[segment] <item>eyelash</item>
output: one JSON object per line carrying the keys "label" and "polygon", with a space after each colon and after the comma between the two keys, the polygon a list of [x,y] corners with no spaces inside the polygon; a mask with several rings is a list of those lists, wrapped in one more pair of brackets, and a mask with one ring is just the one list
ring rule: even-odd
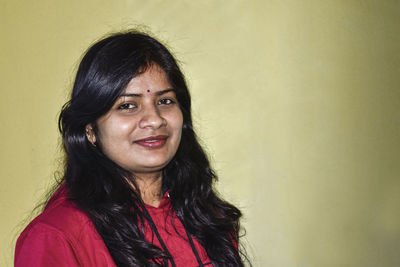
{"label": "eyelash", "polygon": [[118,105],[118,109],[123,110],[127,109],[131,109],[136,108],[136,105],[132,103],[125,103],[121,104],[119,107]]}
{"label": "eyelash", "polygon": [[[166,105],[170,105],[175,103],[175,101],[171,99],[167,98],[163,98],[165,99],[160,99],[158,102],[158,104]],[[165,103],[165,102],[169,102],[167,103]],[[162,102],[163,102],[164,102],[163,104]]]}
{"label": "eyelash", "polygon": [[[137,107],[136,104],[132,103],[124,103],[118,106],[119,111],[120,110],[122,110],[133,109]],[[160,105],[170,105],[175,103],[175,101],[171,99],[167,98],[162,98],[164,99],[161,99],[157,102],[159,106]]]}

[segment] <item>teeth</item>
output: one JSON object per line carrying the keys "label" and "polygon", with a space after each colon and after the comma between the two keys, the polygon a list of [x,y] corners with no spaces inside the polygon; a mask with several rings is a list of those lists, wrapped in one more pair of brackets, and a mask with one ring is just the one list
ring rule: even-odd
{"label": "teeth", "polygon": [[158,141],[156,140],[147,140],[144,142],[149,142],[150,143]]}

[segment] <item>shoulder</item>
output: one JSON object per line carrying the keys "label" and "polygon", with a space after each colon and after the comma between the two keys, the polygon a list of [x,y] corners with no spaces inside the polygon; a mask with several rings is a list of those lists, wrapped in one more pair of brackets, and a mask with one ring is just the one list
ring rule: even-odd
{"label": "shoulder", "polygon": [[68,199],[67,193],[65,188],[62,185],[52,197],[41,214],[34,219],[25,229],[20,236],[28,235],[34,232],[50,231],[63,236],[68,239],[79,239],[83,232],[87,232],[89,230],[96,230],[88,216],[76,206],[74,202]]}
{"label": "shoulder", "polygon": [[[78,208],[74,202],[68,199],[66,191],[61,187],[53,196],[42,213],[33,220],[24,230],[18,238],[15,251],[15,260],[16,266],[51,266],[53,262],[63,261],[68,266],[80,266],[89,264],[89,266],[100,266],[95,264],[99,260],[109,262],[111,267],[112,260],[105,245],[88,216]],[[38,265],[24,265],[23,263],[33,262],[34,260]]]}

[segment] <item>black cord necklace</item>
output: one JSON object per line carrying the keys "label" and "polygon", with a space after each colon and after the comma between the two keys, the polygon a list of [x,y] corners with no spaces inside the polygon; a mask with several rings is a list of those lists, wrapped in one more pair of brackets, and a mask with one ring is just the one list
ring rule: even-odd
{"label": "black cord necklace", "polygon": [[[156,236],[162,248],[167,255],[169,260],[171,263],[172,267],[176,267],[176,265],[174,261],[172,256],[169,251],[162,239],[161,236],[158,231],[156,226],[149,213],[145,205],[141,205],[143,210],[145,214],[145,216],[149,224]],[[168,264],[167,265],[168,267]]]}
{"label": "black cord necklace", "polygon": [[199,267],[204,267],[204,266],[203,262],[202,262],[197,250],[195,247],[192,237],[192,235],[188,232],[186,228],[184,227],[190,244],[193,252],[195,256],[198,263],[199,263]]}
{"label": "black cord necklace", "polygon": [[[144,204],[140,203],[141,206],[144,212],[144,214],[152,230],[155,234],[162,248],[167,255],[168,259],[171,263],[172,267],[176,267],[176,265],[171,254],[170,253],[157,229],[157,228],[150,214]],[[196,248],[193,241],[192,236],[188,231],[184,225],[181,219],[178,217],[178,218],[181,222],[184,228],[188,238],[192,251],[194,254],[199,265],[199,267],[204,267],[205,265],[202,261]],[[167,265],[168,267],[168,262]]]}

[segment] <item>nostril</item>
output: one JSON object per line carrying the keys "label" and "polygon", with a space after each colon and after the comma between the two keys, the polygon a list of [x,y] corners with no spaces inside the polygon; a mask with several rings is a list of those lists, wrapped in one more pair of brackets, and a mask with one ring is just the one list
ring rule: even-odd
{"label": "nostril", "polygon": [[167,125],[167,120],[163,117],[157,112],[157,114],[153,113],[143,117],[141,119],[139,122],[139,127],[141,128],[145,128],[149,127],[154,128],[159,128]]}

